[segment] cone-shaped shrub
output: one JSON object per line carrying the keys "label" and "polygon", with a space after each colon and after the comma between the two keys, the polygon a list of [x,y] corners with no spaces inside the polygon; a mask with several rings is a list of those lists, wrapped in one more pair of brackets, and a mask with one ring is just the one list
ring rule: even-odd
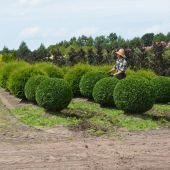
{"label": "cone-shaped shrub", "polygon": [[132,113],[143,113],[152,108],[153,105],[155,101],[155,97],[154,88],[151,82],[148,80],[142,77],[132,76],[129,77],[120,81],[119,82],[116,86],[114,90],[114,95],[113,93],[115,103],[117,107],[118,108],[125,111],[125,112]]}
{"label": "cone-shaped shrub", "polygon": [[96,102],[103,106],[114,106],[114,102],[113,95],[114,89],[119,80],[113,77],[106,77],[108,78],[104,78],[98,81],[94,87],[93,92],[93,97]]}
{"label": "cone-shaped shrub", "polygon": [[36,90],[39,84],[43,81],[47,79],[51,79],[50,78],[46,76],[36,75],[38,76],[34,76],[30,78],[29,79],[26,84],[25,87],[24,91],[25,93],[26,98],[30,101],[34,102],[36,101],[35,96]]}
{"label": "cone-shaped shrub", "polygon": [[35,75],[45,75],[45,73],[43,71],[39,70],[38,69],[31,66],[21,69],[18,70],[12,73],[9,77],[9,79],[7,83],[7,86],[11,93],[17,97],[23,99],[25,98],[25,94],[24,91],[25,85],[29,79],[31,77]]}
{"label": "cone-shaped shrub", "polygon": [[79,64],[69,69],[69,70],[65,76],[64,79],[65,77],[65,79],[70,85],[72,89],[74,96],[79,96],[81,94],[80,91],[79,84],[81,79],[84,74],[91,70],[90,66],[88,65],[83,64]]}
{"label": "cone-shaped shrub", "polygon": [[104,72],[86,72],[88,73],[84,74],[80,81],[79,88],[80,86],[80,91],[83,96],[88,98],[92,98],[93,89],[95,85],[99,80],[103,78],[104,78],[109,76]]}
{"label": "cone-shaped shrub", "polygon": [[160,77],[157,77],[151,80],[151,81],[153,84],[155,89],[156,97],[156,102],[165,103],[170,102],[170,78],[168,77],[158,76]]}
{"label": "cone-shaped shrub", "polygon": [[49,63],[41,62],[43,63],[39,63],[35,64],[35,67],[39,67],[37,68],[42,69],[42,71],[46,72],[49,77],[54,78],[63,78],[64,76],[63,70],[57,66]]}
{"label": "cone-shaped shrub", "polygon": [[50,78],[52,79],[45,80],[41,82],[36,91],[36,100],[38,104],[39,105],[43,107],[48,110],[55,111],[59,111],[67,107],[70,102],[72,98],[72,92],[71,88],[67,82],[65,80],[56,78]]}

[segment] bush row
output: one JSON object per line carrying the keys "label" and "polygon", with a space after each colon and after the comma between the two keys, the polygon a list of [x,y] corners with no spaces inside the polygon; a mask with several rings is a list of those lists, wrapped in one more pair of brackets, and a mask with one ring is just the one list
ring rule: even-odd
{"label": "bush row", "polygon": [[[153,75],[152,78],[149,76],[133,75],[129,76],[125,79],[121,80],[119,80],[113,77],[108,77],[105,73],[99,72],[89,72],[85,74],[84,74],[81,79],[79,85],[81,94],[85,97],[91,99],[93,98],[95,102],[96,102],[103,106],[115,106],[115,104],[117,108],[129,113],[143,113],[147,111],[152,108],[152,107],[155,102],[163,102],[165,103],[170,102],[170,77],[156,76]],[[141,74],[145,73],[143,71],[139,73]]]}
{"label": "bush row", "polygon": [[75,97],[81,95],[87,98],[92,99],[103,106],[114,106],[127,112],[134,113],[142,113],[148,110],[152,107],[155,102],[170,102],[170,78],[166,77],[157,76],[151,71],[142,70],[135,72],[131,70],[127,70],[127,78],[123,80],[119,80],[113,77],[109,77],[106,71],[110,70],[110,66],[91,66],[84,64],[79,64],[73,67],[67,69],[62,69],[51,64],[45,63],[39,63],[34,65],[30,65],[24,62],[13,62],[15,63],[2,64],[2,67],[0,69],[0,86],[10,91],[14,95],[22,99],[27,99],[30,101],[38,103],[41,106],[49,110],[59,111],[67,106],[71,100],[73,93]]}
{"label": "bush row", "polygon": [[49,110],[55,111],[59,111],[63,109],[68,105],[71,100],[72,96],[72,91],[70,85],[63,79],[62,79],[64,75],[62,69],[53,65],[45,63],[40,63],[35,65],[31,65],[27,63],[23,62],[16,62],[14,63],[5,64],[1,67],[0,72],[0,85],[7,90],[12,94],[19,98],[28,100],[34,102],[43,107]]}

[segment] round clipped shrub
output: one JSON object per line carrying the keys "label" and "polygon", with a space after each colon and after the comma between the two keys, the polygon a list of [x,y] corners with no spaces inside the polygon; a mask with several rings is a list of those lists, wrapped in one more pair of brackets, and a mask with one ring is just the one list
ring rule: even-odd
{"label": "round clipped shrub", "polygon": [[70,69],[67,73],[64,78],[70,85],[72,89],[74,96],[79,96],[81,94],[80,91],[79,84],[81,79],[84,74],[91,70],[90,66],[89,65],[79,64],[71,68]]}
{"label": "round clipped shrub", "polygon": [[155,90],[156,98],[156,102],[165,103],[170,102],[170,78],[168,77],[159,76],[151,80],[152,84],[153,83]]}
{"label": "round clipped shrub", "polygon": [[34,76],[35,75],[44,75],[46,74],[42,71],[35,68],[31,66],[25,68],[23,68],[16,71],[11,74],[7,83],[7,86],[11,93],[17,97],[20,98],[24,99],[25,98],[25,94],[24,91],[25,85],[30,77]]}
{"label": "round clipped shrub", "polygon": [[36,67],[47,73],[48,76],[52,78],[63,78],[64,77],[64,73],[62,69],[57,66],[54,65],[49,63],[41,62],[43,63],[39,63],[35,64],[35,68]]}
{"label": "round clipped shrub", "polygon": [[148,80],[142,77],[135,76],[131,76],[127,78],[120,81],[119,82],[116,86],[114,90],[114,95],[113,93],[115,104],[117,107],[118,108],[125,111],[125,112],[132,113],[143,113],[151,109],[155,101],[155,97],[154,88],[151,82]]}
{"label": "round clipped shrub", "polygon": [[119,80],[113,77],[107,77],[102,79],[97,82],[93,89],[93,97],[96,102],[103,106],[112,106],[114,105],[113,92],[115,87]]}
{"label": "round clipped shrub", "polygon": [[108,75],[104,72],[94,72],[90,71],[92,72],[86,72],[88,73],[84,74],[80,81],[79,88],[80,86],[80,91],[83,96],[88,98],[92,98],[93,89],[95,85],[99,80],[103,78],[108,77]]}
{"label": "round clipped shrub", "polygon": [[36,101],[35,97],[35,93],[38,86],[41,82],[47,79],[49,79],[49,77],[40,75],[35,75],[37,76],[33,76],[30,78],[29,79],[26,84],[24,90],[25,95],[28,100],[34,102]]}
{"label": "round clipped shrub", "polygon": [[36,91],[36,100],[38,104],[39,105],[43,107],[48,110],[55,111],[59,111],[67,107],[70,102],[72,98],[72,92],[71,88],[67,82],[65,80],[56,78],[50,78],[52,79],[42,81],[38,87]]}
{"label": "round clipped shrub", "polygon": [[14,71],[29,65],[30,64],[25,63],[27,62],[20,61],[22,62],[15,62],[9,63],[4,66],[0,72],[0,86],[4,88],[7,88],[7,82],[10,75]]}

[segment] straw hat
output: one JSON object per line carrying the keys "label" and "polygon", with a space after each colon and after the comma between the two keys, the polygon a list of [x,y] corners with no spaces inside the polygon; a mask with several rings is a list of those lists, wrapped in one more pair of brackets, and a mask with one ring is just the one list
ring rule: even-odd
{"label": "straw hat", "polygon": [[125,53],[124,49],[119,49],[119,51],[115,52],[117,54],[123,57],[124,59],[125,57]]}

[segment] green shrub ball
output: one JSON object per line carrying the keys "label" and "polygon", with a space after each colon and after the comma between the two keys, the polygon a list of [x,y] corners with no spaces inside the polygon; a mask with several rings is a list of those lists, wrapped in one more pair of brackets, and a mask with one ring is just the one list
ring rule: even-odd
{"label": "green shrub ball", "polygon": [[50,78],[46,77],[48,76],[44,76],[38,75],[39,76],[34,76],[29,79],[26,84],[25,87],[24,91],[25,93],[26,98],[30,101],[34,102],[36,101],[35,96],[36,90],[39,84],[43,81]]}
{"label": "green shrub ball", "polygon": [[106,77],[108,78],[104,78],[98,81],[95,86],[93,90],[93,97],[95,101],[96,102],[103,106],[114,106],[113,92],[116,85],[119,81],[119,80],[113,77]]}
{"label": "green shrub ball", "polygon": [[25,85],[29,79],[31,77],[37,75],[45,75],[45,73],[40,70],[37,69],[31,66],[27,67],[22,69],[20,69],[16,71],[11,74],[7,83],[7,86],[11,93],[17,97],[23,99],[27,98],[26,97],[24,91]]}
{"label": "green shrub ball", "polygon": [[90,66],[88,65],[78,64],[80,65],[76,65],[68,71],[64,78],[65,78],[65,79],[70,85],[72,89],[74,96],[79,96],[81,95],[79,85],[81,79],[83,75],[89,71],[90,71]]}
{"label": "green shrub ball", "polygon": [[156,95],[156,102],[161,103],[166,103],[170,102],[170,78],[168,77],[158,76],[160,77],[157,77],[151,80],[154,86]]}
{"label": "green shrub ball", "polygon": [[79,88],[80,86],[80,91],[83,96],[88,98],[91,99],[93,98],[92,93],[93,93],[93,89],[95,85],[99,80],[103,78],[108,77],[108,75],[104,72],[86,72],[88,73],[84,74],[80,81]]}
{"label": "green shrub ball", "polygon": [[154,88],[151,82],[148,80],[142,77],[130,76],[132,77],[129,77],[120,81],[119,82],[116,86],[114,90],[114,95],[113,93],[115,104],[119,109],[123,110],[128,113],[143,113],[151,109],[155,101],[155,97]]}
{"label": "green shrub ball", "polygon": [[70,102],[72,98],[72,92],[71,88],[67,82],[65,80],[56,78],[50,78],[52,79],[42,81],[38,87],[36,91],[36,100],[39,106],[43,107],[48,110],[55,111],[60,111],[65,108],[67,107]]}

